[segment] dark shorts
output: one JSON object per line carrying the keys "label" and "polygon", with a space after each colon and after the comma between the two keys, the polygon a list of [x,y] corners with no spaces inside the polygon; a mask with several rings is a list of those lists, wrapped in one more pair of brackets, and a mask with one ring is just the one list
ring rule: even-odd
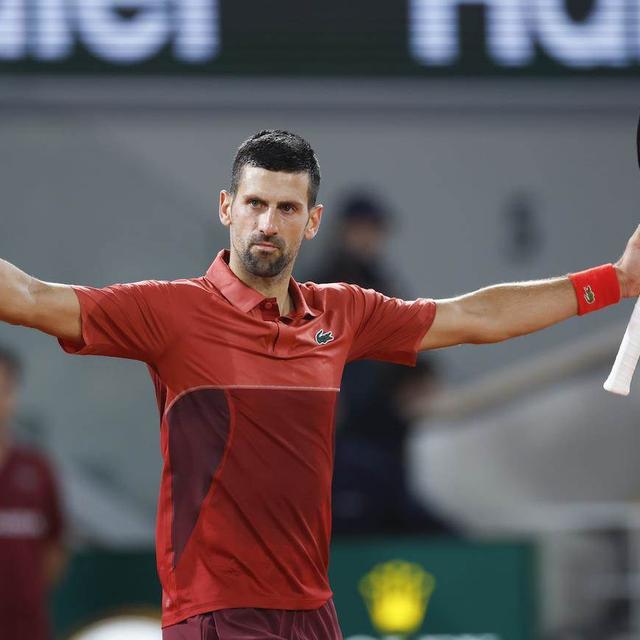
{"label": "dark shorts", "polygon": [[333,600],[329,599],[320,609],[308,610],[291,610],[248,608],[225,609],[193,616],[179,623],[163,629],[163,640],[343,640]]}

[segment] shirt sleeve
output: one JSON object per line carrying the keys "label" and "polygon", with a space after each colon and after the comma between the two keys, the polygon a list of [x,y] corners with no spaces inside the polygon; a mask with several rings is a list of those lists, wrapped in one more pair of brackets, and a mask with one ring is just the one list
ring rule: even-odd
{"label": "shirt sleeve", "polygon": [[173,338],[175,332],[173,318],[173,306],[171,298],[171,282],[145,281],[128,284],[117,284],[100,289],[96,288],[73,286],[81,306],[82,342],[77,344],[66,340],[58,340],[64,351],[71,354],[112,356],[140,360],[151,364],[157,361]]}
{"label": "shirt sleeve", "polygon": [[376,291],[359,287],[355,285],[348,285],[353,297],[354,308],[353,315],[355,326],[354,337],[347,361],[365,359],[382,360],[405,365],[415,365],[420,342],[430,327],[435,316],[436,305],[434,300],[422,298],[411,301],[388,297]]}

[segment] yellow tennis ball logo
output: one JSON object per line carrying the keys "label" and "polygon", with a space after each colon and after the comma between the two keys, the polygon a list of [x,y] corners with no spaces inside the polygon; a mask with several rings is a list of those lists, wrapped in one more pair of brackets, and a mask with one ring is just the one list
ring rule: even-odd
{"label": "yellow tennis ball logo", "polygon": [[376,566],[359,581],[359,590],[367,607],[372,623],[380,633],[410,634],[418,630],[422,625],[430,598],[435,588],[435,578],[418,564],[397,560],[393,560]]}

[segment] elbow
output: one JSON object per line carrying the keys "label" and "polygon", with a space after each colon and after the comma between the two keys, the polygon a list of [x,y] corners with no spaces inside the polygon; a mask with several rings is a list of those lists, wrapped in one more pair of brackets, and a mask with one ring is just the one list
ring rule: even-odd
{"label": "elbow", "polygon": [[473,328],[472,335],[469,336],[467,342],[471,344],[493,344],[503,342],[515,337],[516,334],[512,334],[505,328],[505,324],[488,315],[482,314],[475,318],[475,322],[472,323]]}
{"label": "elbow", "polygon": [[24,304],[21,302],[13,302],[1,309],[0,318],[3,322],[16,326],[27,326],[31,315],[29,311],[28,305]]}
{"label": "elbow", "polygon": [[466,343],[479,345],[482,344],[493,344],[502,342],[506,341],[510,339],[515,336],[508,335],[501,333],[483,333],[482,335],[476,336],[469,340],[468,339]]}
{"label": "elbow", "polygon": [[471,342],[474,344],[492,344],[504,342],[531,332],[531,330],[516,329],[512,327],[507,323],[502,323],[494,320],[486,323],[476,331],[474,338]]}
{"label": "elbow", "polygon": [[33,314],[24,309],[11,309],[1,318],[3,321],[11,325],[32,328],[34,325]]}
{"label": "elbow", "polygon": [[478,300],[477,296],[470,295],[459,298],[439,301],[433,327],[426,342],[429,348],[436,348],[464,344],[487,344],[501,342],[513,337],[509,332],[509,323],[504,321],[496,312],[494,306],[483,300]]}

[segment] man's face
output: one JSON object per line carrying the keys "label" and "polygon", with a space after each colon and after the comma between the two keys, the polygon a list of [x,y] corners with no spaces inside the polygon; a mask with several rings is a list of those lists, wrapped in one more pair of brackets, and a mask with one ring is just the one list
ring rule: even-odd
{"label": "man's face", "polygon": [[13,375],[6,366],[0,363],[0,435],[1,437],[12,420],[16,410],[18,390],[17,381]]}
{"label": "man's face", "polygon": [[309,177],[307,173],[296,173],[276,172],[245,165],[237,191],[233,197],[227,191],[222,191],[220,197],[220,219],[223,224],[230,227],[232,259],[237,258],[247,272],[257,277],[272,278],[282,274],[295,261],[303,239],[312,239],[318,231],[322,214],[322,204],[308,209]]}

